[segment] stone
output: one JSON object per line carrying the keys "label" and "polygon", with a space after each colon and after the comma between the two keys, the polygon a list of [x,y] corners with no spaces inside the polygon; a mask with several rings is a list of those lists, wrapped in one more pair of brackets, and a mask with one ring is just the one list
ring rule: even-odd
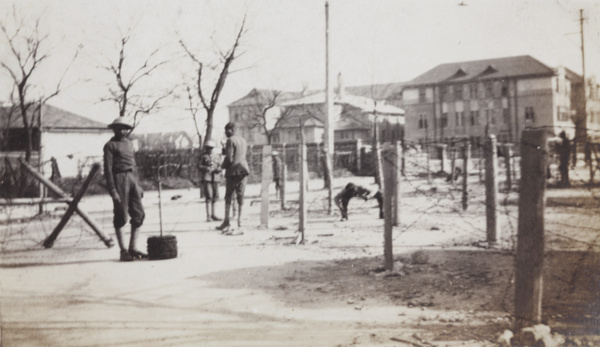
{"label": "stone", "polygon": [[429,256],[422,251],[417,251],[411,255],[411,259],[413,264],[427,264],[429,261]]}

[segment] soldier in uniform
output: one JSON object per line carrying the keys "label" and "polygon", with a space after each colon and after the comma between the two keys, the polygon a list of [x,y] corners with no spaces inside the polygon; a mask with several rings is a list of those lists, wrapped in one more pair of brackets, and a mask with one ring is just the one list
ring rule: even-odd
{"label": "soldier in uniform", "polygon": [[219,221],[222,220],[215,215],[215,204],[219,197],[218,187],[220,182],[221,174],[221,156],[217,153],[213,153],[213,148],[216,146],[215,141],[208,140],[204,145],[203,151],[200,158],[199,168],[200,172],[200,182],[202,191],[205,198],[207,221]]}
{"label": "soldier in uniform", "polygon": [[225,133],[228,138],[225,145],[225,158],[220,168],[225,169],[226,186],[225,201],[225,217],[222,224],[216,228],[223,231],[227,230],[230,225],[230,214],[233,194],[235,194],[238,205],[238,227],[241,226],[242,209],[243,205],[246,179],[250,172],[246,157],[247,147],[247,143],[245,139],[235,134],[235,124],[230,122],[225,125]]}
{"label": "soldier in uniform", "polygon": [[[133,146],[127,136],[133,127],[122,117],[117,117],[108,127],[113,130],[114,135],[105,145],[103,149],[104,155],[104,174],[108,191],[113,200],[114,214],[113,223],[120,250],[120,261],[131,261],[135,259],[147,258],[147,254],[143,253],[136,248],[137,239],[140,227],[143,223],[145,215],[142,203],[143,192],[138,179]],[[128,215],[130,216],[131,232],[128,248],[125,245],[122,230]]]}

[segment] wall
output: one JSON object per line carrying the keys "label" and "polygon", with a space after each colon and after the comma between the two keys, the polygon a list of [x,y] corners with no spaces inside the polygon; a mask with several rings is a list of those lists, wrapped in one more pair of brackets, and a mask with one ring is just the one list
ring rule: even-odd
{"label": "wall", "polygon": [[85,178],[94,162],[102,163],[104,144],[113,136],[112,132],[106,131],[101,131],[84,133],[76,132],[54,132],[45,132],[43,136],[44,147],[43,152],[43,160],[47,162],[44,166],[45,177],[50,177],[51,173],[51,166],[49,162],[51,157],[55,157],[57,161],[62,177],[76,177],[80,172]]}

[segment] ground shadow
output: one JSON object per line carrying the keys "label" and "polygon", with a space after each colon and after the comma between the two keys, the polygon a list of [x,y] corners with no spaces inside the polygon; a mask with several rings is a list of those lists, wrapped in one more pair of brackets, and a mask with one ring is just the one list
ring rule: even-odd
{"label": "ground shadow", "polygon": [[[424,310],[498,313],[510,317],[513,310],[514,294],[514,257],[510,253],[486,250],[474,251],[435,250],[423,252],[429,257],[427,263],[415,263],[408,254],[396,257],[396,274],[388,275],[381,271],[382,261],[381,257],[370,257],[329,261],[298,261],[280,266],[251,268],[215,273],[203,276],[201,280],[209,280],[215,287],[232,288],[252,288],[259,289],[290,305],[311,308],[358,305],[362,303],[390,305],[401,307],[420,307]],[[553,251],[546,253],[544,272],[543,321],[551,326],[553,330],[568,335],[600,334],[600,257],[598,253]],[[415,326],[440,334],[455,330],[464,332],[459,338],[464,338],[473,333],[473,329],[468,329],[468,319],[457,322],[440,319],[428,321],[424,324],[413,322]],[[489,322],[481,326],[480,333],[498,333],[511,327],[510,319]]]}

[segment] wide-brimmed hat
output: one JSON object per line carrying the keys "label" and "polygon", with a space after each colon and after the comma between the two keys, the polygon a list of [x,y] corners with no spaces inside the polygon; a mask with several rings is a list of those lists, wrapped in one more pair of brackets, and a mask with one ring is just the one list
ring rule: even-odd
{"label": "wide-brimmed hat", "polygon": [[204,145],[206,147],[215,148],[216,146],[216,142],[212,140],[208,140]]}
{"label": "wide-brimmed hat", "polygon": [[272,151],[271,155],[274,156],[279,155],[278,151]]}
{"label": "wide-brimmed hat", "polygon": [[112,128],[116,126],[121,126],[130,129],[134,128],[133,127],[127,119],[124,118],[126,117],[117,117],[117,118],[113,120],[113,122],[108,125],[108,128]]}

